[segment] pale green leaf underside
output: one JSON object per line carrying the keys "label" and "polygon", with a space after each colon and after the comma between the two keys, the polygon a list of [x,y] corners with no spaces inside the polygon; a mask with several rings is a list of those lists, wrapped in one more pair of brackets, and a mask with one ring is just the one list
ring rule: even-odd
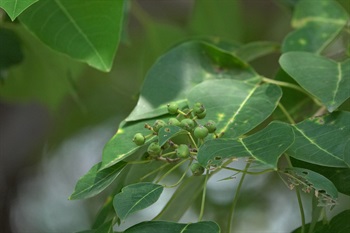
{"label": "pale green leaf underside", "polygon": [[294,135],[290,125],[280,122],[272,122],[264,129],[252,135],[242,139],[232,140],[234,139],[215,139],[206,141],[199,149],[198,156],[198,162],[204,166],[220,166],[226,159],[244,157],[252,157],[260,162],[276,169],[278,160],[282,153],[293,143]]}
{"label": "pale green leaf underside", "polygon": [[217,124],[217,133],[224,133],[222,138],[236,138],[249,131],[266,119],[275,109],[281,97],[282,93],[281,89],[276,85],[266,84],[260,85],[259,83],[260,79],[256,80],[255,84],[236,80],[225,79],[221,80],[208,80],[198,85],[191,90],[188,97],[189,106],[193,106],[194,103],[199,102],[203,103],[207,111],[207,115],[205,120],[199,120],[203,125],[208,120],[214,120]]}
{"label": "pale green leaf underside", "polygon": [[282,46],[282,52],[295,51],[305,51],[319,53],[331,42],[346,24],[348,17],[346,12],[336,1],[322,0],[317,1],[311,0],[300,0],[295,9],[292,22],[293,27],[297,29],[290,33],[285,39]]}
{"label": "pale green leaf underside", "polygon": [[334,112],[334,113],[324,116],[308,119],[293,126],[295,137],[295,141],[291,147],[287,150],[287,154],[300,160],[319,165],[331,167],[349,167],[349,165],[345,163],[344,159],[346,146],[350,137],[350,112]]}
{"label": "pale green leaf underside", "polygon": [[221,232],[219,226],[214,222],[206,221],[194,223],[187,223],[189,224],[171,222],[159,221],[151,221],[147,222],[142,222],[131,227],[127,229],[124,233],[153,233],[157,232],[176,233],[219,233]]}
{"label": "pale green leaf underside", "polygon": [[124,162],[120,162],[106,169],[99,171],[101,166],[101,162],[92,167],[84,176],[79,179],[77,183],[74,191],[69,198],[70,200],[77,199],[82,199],[91,197],[96,195],[101,192],[111,184],[125,166],[127,164]]}
{"label": "pale green leaf underside", "polygon": [[305,89],[313,95],[322,101],[322,103],[326,105],[327,109],[331,112],[335,110],[346,100],[350,97],[350,59],[348,59],[343,62],[337,62],[314,54],[303,52],[289,52],[282,55],[279,61],[282,68]]}
{"label": "pale green leaf underside", "polygon": [[122,220],[124,220],[131,214],[135,212],[148,207],[157,201],[163,190],[163,186],[157,184],[151,183],[139,183],[135,184],[129,185],[122,189],[122,191],[115,196],[113,201],[113,205],[119,218]]}
{"label": "pale green leaf underside", "polygon": [[40,39],[50,47],[71,57],[87,63],[93,67],[103,71],[108,71],[111,69],[117,46],[119,42],[123,16],[124,5],[124,1],[104,0],[98,1],[88,0],[82,1],[60,0],[47,0],[40,1],[27,10],[19,17],[22,23]]}
{"label": "pale green leaf underside", "polygon": [[0,0],[0,7],[4,9],[11,19],[13,21],[26,9],[39,0]]}

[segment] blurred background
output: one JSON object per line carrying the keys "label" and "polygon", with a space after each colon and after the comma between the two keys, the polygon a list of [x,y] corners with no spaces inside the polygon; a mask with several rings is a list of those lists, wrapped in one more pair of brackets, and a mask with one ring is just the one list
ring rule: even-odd
{"label": "blurred background", "polygon": [[[17,53],[25,74],[18,84],[7,85],[11,70],[0,69],[1,96],[0,101],[0,232],[71,232],[88,229],[104,199],[98,196],[86,201],[69,201],[68,197],[73,191],[76,181],[89,170],[91,166],[100,161],[103,146],[116,131],[120,122],[128,115],[136,103],[141,85],[146,72],[159,56],[175,45],[185,40],[204,37],[219,38],[232,42],[246,43],[265,40],[281,42],[284,36],[290,31],[291,9],[295,0],[133,0],[128,2],[129,6],[122,41],[118,48],[112,72],[104,73],[72,60],[49,49],[22,28],[17,31],[18,42],[24,40],[32,46]],[[299,214],[294,192],[290,192],[280,180],[272,175],[248,178],[242,194],[245,198],[238,207],[235,225],[237,232],[270,232],[288,232],[300,225]],[[233,193],[237,181],[227,181],[217,182],[226,175],[219,174],[209,182],[208,210],[205,217],[220,221],[226,216],[224,210],[233,198],[226,193]],[[278,53],[255,61],[252,64],[259,73],[272,78],[278,67]],[[165,193],[159,203],[151,208],[136,214],[134,219],[125,223],[124,228],[140,220],[147,220],[152,212],[159,211],[169,197],[169,193]],[[185,221],[196,221],[190,209],[183,219]],[[39,64],[31,64],[31,59],[42,57]],[[346,0],[339,0],[349,11],[350,5]],[[8,21],[6,14],[0,9],[1,18]],[[0,50],[4,51],[6,45],[1,42]],[[2,51],[2,61],[7,58]],[[71,72],[67,72],[66,67],[72,67]]]}

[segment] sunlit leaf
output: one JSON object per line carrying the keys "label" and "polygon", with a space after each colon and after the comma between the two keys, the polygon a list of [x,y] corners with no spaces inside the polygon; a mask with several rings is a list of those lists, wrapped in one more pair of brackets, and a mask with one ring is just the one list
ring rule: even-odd
{"label": "sunlit leaf", "polygon": [[89,65],[102,71],[109,71],[112,66],[115,53],[119,42],[122,25],[124,6],[124,0],[115,1],[111,0],[98,1],[90,0],[81,1],[61,0],[47,0],[40,1],[21,14],[19,18],[21,22],[41,40],[50,47],[58,51],[66,54],[78,60],[86,62]]}
{"label": "sunlit leaf", "polygon": [[281,90],[277,85],[267,84],[260,85],[257,81],[255,84],[243,82],[241,81],[224,79],[226,80],[208,80],[194,87],[188,95],[189,106],[192,106],[194,103],[199,102],[203,103],[206,109],[207,113],[205,120],[198,120],[205,125],[206,120],[214,120],[217,124],[217,128],[216,132],[219,134],[223,134],[222,138],[236,138],[251,130],[267,118],[275,109],[282,94]]}
{"label": "sunlit leaf", "polygon": [[333,40],[346,24],[348,17],[346,12],[336,1],[322,0],[317,1],[311,0],[300,0],[296,6],[292,21],[292,25],[296,30],[290,33],[285,39],[283,43],[282,50],[283,52],[294,51],[305,51],[319,53]]}
{"label": "sunlit leaf", "polygon": [[205,221],[201,222],[184,224],[185,223],[180,223],[160,221],[151,221],[147,222],[142,222],[131,227],[127,229],[124,233],[156,233],[154,232],[179,233],[219,233],[221,232],[219,226],[214,222]]}
{"label": "sunlit leaf", "polygon": [[163,190],[163,186],[158,184],[150,183],[138,183],[130,185],[123,188],[121,192],[114,197],[113,204],[114,207],[118,216],[121,220],[125,220],[129,215],[135,212],[148,207],[157,201]]}
{"label": "sunlit leaf", "polygon": [[295,140],[292,146],[287,150],[287,154],[297,159],[311,163],[331,167],[350,167],[344,161],[344,151],[350,137],[350,112],[335,112],[328,115],[308,119],[293,126],[293,128],[295,135]]}
{"label": "sunlit leaf", "polygon": [[252,135],[242,139],[215,139],[206,141],[199,149],[197,157],[200,164],[206,167],[209,166],[220,166],[226,159],[244,157],[252,157],[258,161],[271,167],[277,170],[277,162],[282,153],[293,143],[294,135],[290,125],[280,122],[272,122],[264,129]]}
{"label": "sunlit leaf", "polygon": [[79,179],[77,183],[74,191],[69,198],[70,200],[88,198],[96,195],[101,192],[111,184],[115,179],[123,168],[125,167],[126,163],[121,161],[117,164],[106,169],[100,171],[101,162],[93,166],[84,176]]}
{"label": "sunlit leaf", "polygon": [[15,20],[17,16],[19,16],[22,12],[33,4],[39,0],[0,0],[0,7],[4,9],[11,19],[13,21]]}
{"label": "sunlit leaf", "polygon": [[322,101],[330,112],[335,110],[350,97],[350,58],[342,62],[337,62],[314,54],[303,52],[291,52],[282,55],[279,62],[283,69],[305,89]]}

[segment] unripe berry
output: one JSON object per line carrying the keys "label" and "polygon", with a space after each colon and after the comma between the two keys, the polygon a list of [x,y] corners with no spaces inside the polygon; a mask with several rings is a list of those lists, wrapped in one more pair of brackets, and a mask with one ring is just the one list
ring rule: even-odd
{"label": "unripe berry", "polygon": [[187,119],[183,119],[181,122],[181,127],[186,130],[188,131],[192,131],[193,127],[194,129],[195,124],[193,120],[191,119],[185,118]]}
{"label": "unripe berry", "polygon": [[178,104],[175,102],[171,102],[173,103],[169,103],[167,106],[167,109],[170,114],[176,114],[179,108]]}
{"label": "unripe berry", "polygon": [[140,146],[144,144],[145,142],[145,137],[140,133],[136,133],[134,136],[133,141],[136,145]]}
{"label": "unripe berry", "polygon": [[215,132],[216,128],[216,123],[214,121],[210,120],[204,125],[206,128],[207,128],[209,133],[211,133]]}
{"label": "unripe berry", "polygon": [[193,109],[194,114],[199,114],[204,112],[205,110],[205,108],[203,104],[198,102],[194,104]]}
{"label": "unripe berry", "polygon": [[203,126],[199,126],[195,128],[194,132],[194,136],[197,138],[201,139],[205,138],[208,134],[209,133],[207,128]]}
{"label": "unripe berry", "polygon": [[161,147],[157,144],[159,143],[153,142],[149,145],[149,146],[147,150],[147,152],[151,155],[149,156],[155,157],[159,155],[161,151]]}
{"label": "unripe berry", "polygon": [[189,147],[188,146],[184,144],[180,144],[176,150],[175,149],[176,155],[180,158],[185,158],[189,157],[190,153]]}
{"label": "unripe berry", "polygon": [[166,123],[162,120],[156,120],[153,126],[153,130],[156,132],[158,132],[161,127],[166,126]]}
{"label": "unripe berry", "polygon": [[181,125],[180,121],[176,118],[170,118],[168,122],[169,126],[170,125],[180,126]]}
{"label": "unripe berry", "polygon": [[193,175],[195,176],[199,176],[203,174],[205,169],[204,169],[203,165],[202,167],[199,163],[193,163],[190,168],[192,172]]}
{"label": "unripe berry", "polygon": [[205,118],[206,114],[206,110],[205,110],[201,113],[195,113],[195,115],[196,115],[198,119],[202,119]]}

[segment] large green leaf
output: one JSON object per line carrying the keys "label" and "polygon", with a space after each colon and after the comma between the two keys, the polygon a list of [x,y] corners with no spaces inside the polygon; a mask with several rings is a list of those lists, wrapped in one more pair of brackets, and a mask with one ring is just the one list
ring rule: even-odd
{"label": "large green leaf", "polygon": [[322,101],[330,112],[335,110],[350,97],[350,58],[342,62],[337,62],[314,54],[303,52],[290,52],[282,55],[279,61],[283,69],[305,89]]}
{"label": "large green leaf", "polygon": [[225,159],[243,157],[251,157],[251,156],[260,162],[276,169],[278,160],[282,153],[293,143],[294,135],[290,125],[280,122],[272,122],[264,129],[252,135],[242,139],[215,139],[206,141],[199,149],[197,157],[199,163],[206,167],[209,166],[219,166],[223,163]]}
{"label": "large green leaf", "polygon": [[33,4],[39,0],[0,0],[0,7],[4,9],[7,13],[13,22],[15,20],[18,15],[19,15],[26,9]]}
{"label": "large green leaf", "polygon": [[148,207],[157,201],[163,190],[163,186],[158,184],[150,183],[137,183],[135,184],[129,185],[123,188],[121,193],[119,193],[114,197],[113,204],[114,207],[118,216],[121,220],[125,220],[129,215],[135,212]]}
{"label": "large green leaf", "polygon": [[124,0],[107,0],[101,1],[87,0],[83,1],[61,0],[47,0],[40,1],[28,9],[19,16],[20,20],[31,31],[45,43],[52,48],[58,51],[66,54],[74,58],[87,63],[93,67],[103,71],[109,71],[112,66],[115,53],[119,42],[122,25],[124,6]]}
{"label": "large green leaf", "polygon": [[252,42],[244,45],[239,48],[235,51],[233,53],[240,58],[245,61],[249,62],[254,60],[260,57],[267,55],[271,53],[278,52],[280,49],[280,44],[275,42],[265,41],[259,41],[255,42]]}
{"label": "large green leaf", "polygon": [[178,136],[179,135],[188,134],[188,131],[185,130],[180,127],[173,125],[169,125],[161,128],[158,133],[158,144],[161,146],[163,146],[166,142],[174,137]]}
{"label": "large green leaf", "polygon": [[294,51],[305,51],[319,53],[332,41],[346,24],[348,17],[346,12],[336,1],[322,0],[314,1],[316,0],[300,0],[296,6],[292,22],[292,26],[297,29],[290,33],[285,39],[283,43],[282,50],[283,52]]}
{"label": "large green leaf", "polygon": [[[207,114],[206,119],[214,120],[217,124],[217,133],[224,133],[222,137],[227,138],[236,138],[249,131],[266,119],[275,109],[282,95],[281,89],[277,86],[272,84],[266,84],[260,85],[257,80],[255,84],[234,80],[225,79],[223,80],[208,80],[194,87],[189,93],[188,98],[189,106],[193,106],[194,103],[199,102],[203,103],[207,110]],[[205,123],[204,119],[198,121]]]}
{"label": "large green leaf", "polygon": [[158,116],[167,113],[166,104],[173,101],[177,101],[184,102],[189,91],[193,87],[204,80],[211,79],[218,79],[229,78],[250,81],[254,83],[259,80],[258,75],[254,72],[250,66],[236,57],[229,53],[208,43],[196,41],[189,41],[181,44],[159,58],[149,71],[145,79],[137,105],[131,114],[127,117],[126,121],[133,121]]}
{"label": "large green leaf", "polygon": [[295,135],[295,140],[292,146],[287,150],[287,154],[297,159],[319,165],[334,167],[350,167],[344,161],[345,148],[349,137],[350,139],[350,112],[335,112],[328,115],[308,119],[293,126],[293,128]]}
{"label": "large green leaf", "polygon": [[95,165],[89,170],[87,174],[80,178],[77,183],[74,191],[69,198],[70,200],[88,198],[96,195],[102,191],[110,185],[115,179],[123,168],[125,167],[126,163],[122,161],[104,170],[100,170],[101,162]]}
{"label": "large green leaf", "polygon": [[185,223],[180,223],[160,221],[151,221],[147,222],[142,222],[131,227],[124,231],[124,233],[153,233],[157,232],[176,233],[219,233],[221,232],[219,226],[214,222],[205,221],[201,222],[184,224]]}

